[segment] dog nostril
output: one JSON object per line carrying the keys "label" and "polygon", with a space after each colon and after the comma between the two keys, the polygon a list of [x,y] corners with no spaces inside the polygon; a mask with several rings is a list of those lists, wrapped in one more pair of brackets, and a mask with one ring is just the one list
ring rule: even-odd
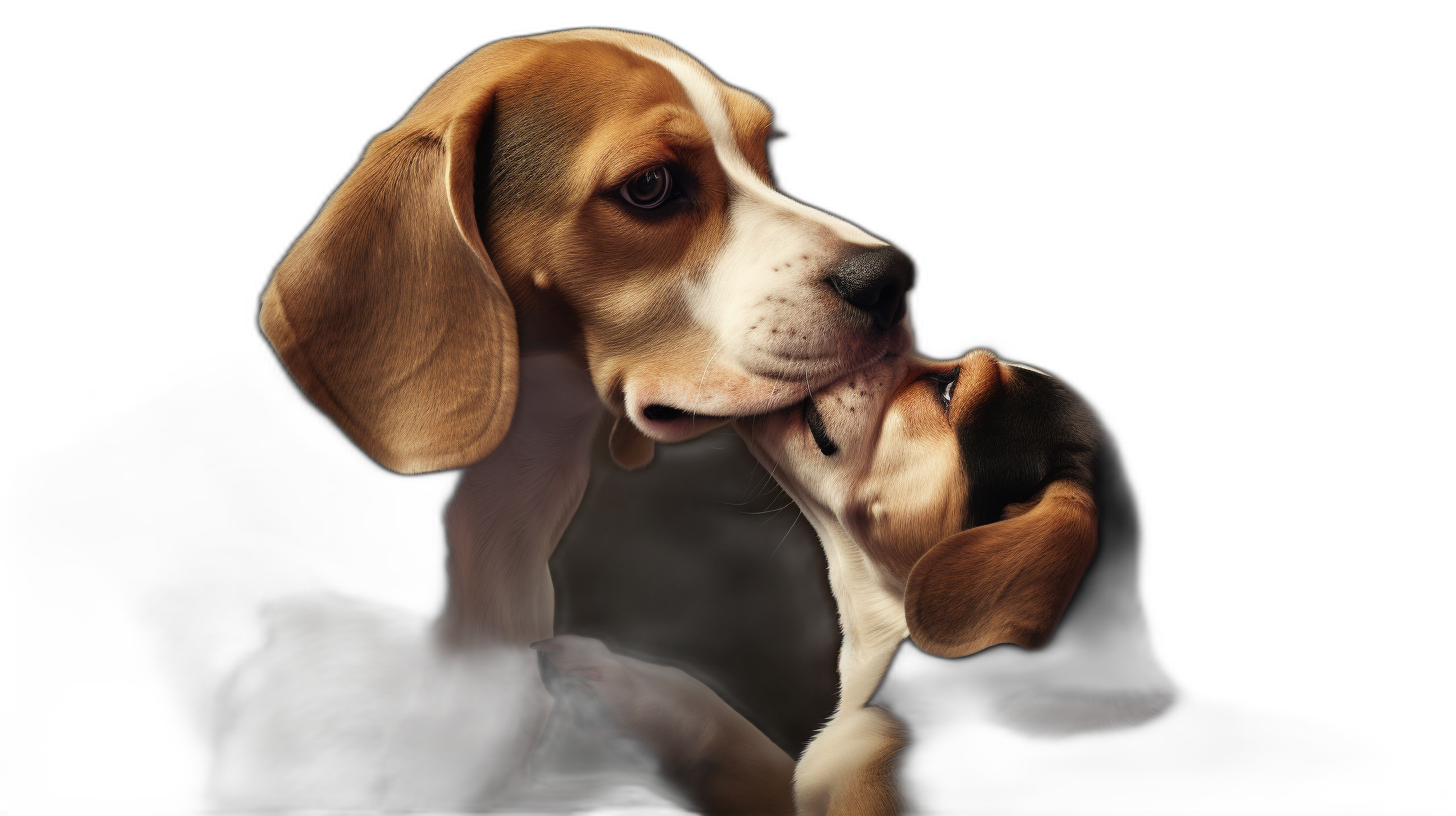
{"label": "dog nostril", "polygon": [[891,245],[864,250],[842,258],[831,273],[825,280],[840,299],[869,315],[877,328],[884,329],[897,322],[904,315],[906,294],[914,282],[914,263],[902,252]]}

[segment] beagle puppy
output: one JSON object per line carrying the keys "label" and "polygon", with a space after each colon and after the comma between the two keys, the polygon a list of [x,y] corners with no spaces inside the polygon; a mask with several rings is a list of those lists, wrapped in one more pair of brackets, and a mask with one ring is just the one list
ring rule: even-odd
{"label": "beagle puppy", "polygon": [[[314,762],[368,730],[353,719],[434,687],[469,685],[439,678],[474,665],[482,651],[529,656],[522,646],[552,636],[554,593],[546,563],[585,491],[591,448],[604,408],[617,417],[610,445],[616,461],[632,468],[651,460],[654,441],[684,441],[738,417],[798,404],[809,392],[908,347],[905,295],[915,274],[905,254],[847,222],[776,191],[765,146],[773,131],[771,112],[760,99],[722,82],[687,54],[654,37],[611,30],[577,30],[499,41],[476,51],[444,75],[395,126],[379,135],[280,263],[262,296],[261,328],[301,390],[377,463],[402,474],[464,468],[446,515],[448,595],[432,633],[421,634],[348,605],[274,610],[272,640],[229,687],[231,716],[219,741],[221,799],[232,806],[473,807],[494,777],[511,777],[519,768],[499,768],[497,740],[432,739],[442,747],[423,765],[465,768],[429,790],[397,785],[381,800],[375,783],[341,785],[338,799],[318,793],[355,771]],[[436,694],[429,725],[412,732],[411,717],[396,711],[375,731],[427,747],[431,734],[475,715],[465,694],[456,708]],[[531,662],[522,704],[512,703],[511,728],[532,741],[550,705]],[[292,697],[295,685],[325,685],[324,677],[350,690],[332,698],[354,708],[307,721],[319,700]],[[398,645],[399,664],[430,664],[430,679],[371,662],[369,643]],[[363,775],[400,777],[384,760]],[[372,759],[393,753],[364,746],[357,752]],[[431,638],[433,651],[414,648],[415,637]],[[298,749],[284,758],[274,750],[283,743]],[[530,754],[517,748],[505,764]]]}
{"label": "beagle puppy", "polygon": [[[893,356],[814,393],[800,405],[734,423],[749,446],[801,508],[821,538],[842,631],[839,707],[792,769],[792,803],[781,785],[776,813],[893,814],[907,808],[956,813],[972,805],[973,783],[952,779],[953,802],[906,802],[896,780],[924,776],[915,763],[936,765],[935,759],[906,752],[910,735],[933,729],[934,721],[969,708],[1022,733],[1061,734],[1138,724],[1162,713],[1173,701],[1173,686],[1151,653],[1136,586],[1136,523],[1132,501],[1112,444],[1083,400],[1048,374],[976,351],[952,363]],[[612,713],[649,740],[672,741],[671,731],[632,720],[634,689],[601,670],[603,664],[637,678],[647,671],[573,640],[559,638],[537,647],[589,686]],[[694,704],[677,706],[682,720],[712,723],[706,733],[733,735],[725,757],[753,753],[766,785],[784,777],[784,759],[756,740],[741,723],[714,714],[707,689],[698,689]],[[907,653],[894,661],[907,637],[918,652],[944,659],[931,666]],[[690,700],[684,678],[675,678],[666,700]],[[709,755],[679,745],[678,753],[711,766]],[[897,677],[891,663],[912,665],[911,676]]]}

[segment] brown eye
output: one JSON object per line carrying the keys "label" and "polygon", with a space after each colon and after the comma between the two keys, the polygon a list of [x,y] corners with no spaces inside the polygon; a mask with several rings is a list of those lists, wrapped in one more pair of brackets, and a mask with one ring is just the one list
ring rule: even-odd
{"label": "brown eye", "polygon": [[957,367],[955,371],[931,374],[926,377],[937,390],[942,409],[948,412],[953,399],[960,371]]}
{"label": "brown eye", "polygon": [[653,209],[664,203],[672,192],[672,178],[667,168],[659,166],[645,172],[623,185],[620,190],[623,199],[633,206],[643,209]]}

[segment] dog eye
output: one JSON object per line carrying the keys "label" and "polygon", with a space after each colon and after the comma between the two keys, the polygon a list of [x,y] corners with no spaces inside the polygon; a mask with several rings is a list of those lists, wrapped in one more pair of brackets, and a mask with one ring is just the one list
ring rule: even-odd
{"label": "dog eye", "polygon": [[958,380],[959,368],[953,371],[929,375],[929,379],[936,385],[943,410],[948,411],[952,401]]}
{"label": "dog eye", "polygon": [[673,179],[667,168],[659,166],[645,172],[620,187],[620,194],[629,204],[642,209],[653,209],[664,203],[673,191]]}

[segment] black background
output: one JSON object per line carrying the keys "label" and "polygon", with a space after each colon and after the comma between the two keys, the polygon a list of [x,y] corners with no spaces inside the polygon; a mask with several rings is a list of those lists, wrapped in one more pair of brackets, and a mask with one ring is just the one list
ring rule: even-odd
{"label": "black background", "polygon": [[[129,423],[113,480],[123,526],[148,532],[104,562],[122,603],[208,594],[217,571],[255,560],[232,541],[255,509],[300,483],[328,494],[328,467],[311,472],[309,455],[280,459],[326,436],[354,468],[371,468],[290,386],[256,325],[259,298],[274,268],[380,131],[388,130],[448,68],[495,39],[597,25],[659,35],[693,55],[721,78],[770,102],[790,138],[775,149],[783,190],[904,248],[920,265],[910,310],[920,351],[948,358],[980,346],[1062,377],[1102,412],[1138,480],[1147,520],[1147,596],[1159,647],[1184,689],[1169,726],[1146,739],[1167,741],[1163,764],[1189,767],[1193,798],[1278,773],[1274,745],[1288,745],[1290,694],[1275,632],[1297,625],[1267,587],[1297,556],[1270,512],[1289,496],[1287,440],[1304,418],[1268,392],[1307,352],[1285,305],[1302,277],[1285,242],[1309,144],[1300,123],[1313,81],[1254,19],[960,19],[784,20],[760,6],[750,15],[611,13],[327,20],[197,19],[171,36],[130,29],[108,42],[80,112],[86,215],[113,227],[100,292],[119,306],[114,341],[96,347],[95,363],[112,396],[97,423]],[[833,704],[837,634],[817,543],[793,509],[755,515],[786,503],[728,433],[664,449],[642,474],[621,474],[598,452],[591,489],[553,564],[559,596],[558,631],[603,638],[615,651],[689,669],[794,753]],[[136,746],[134,783],[184,808],[198,789],[198,731],[170,706],[188,693],[157,646],[154,608],[122,627],[116,659],[135,675],[144,714],[128,714],[102,742]],[[624,774],[552,729],[540,779],[593,785]]]}

